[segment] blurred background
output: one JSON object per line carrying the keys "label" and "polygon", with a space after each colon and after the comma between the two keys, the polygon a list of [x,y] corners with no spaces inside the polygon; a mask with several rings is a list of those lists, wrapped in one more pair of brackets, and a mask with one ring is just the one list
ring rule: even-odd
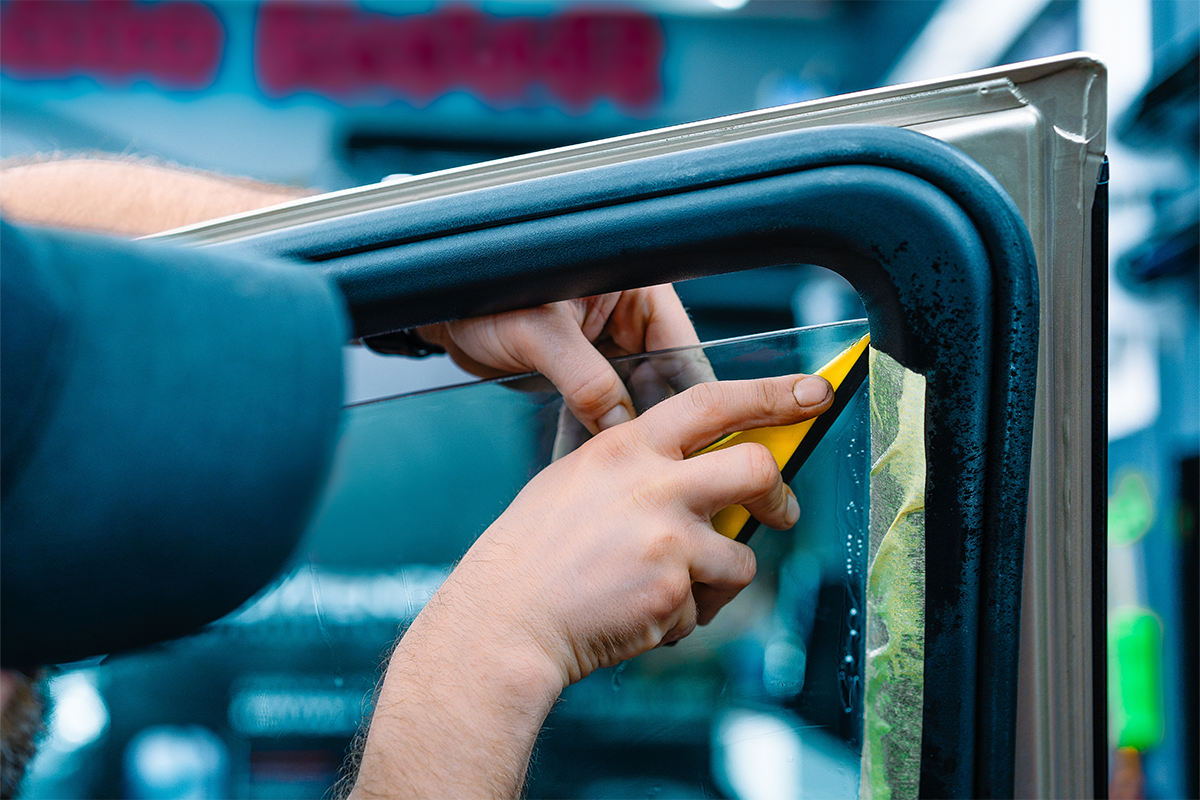
{"label": "blurred background", "polygon": [[[7,2],[0,3],[0,157],[103,151],[326,191],[637,131],[1078,50],[1096,52],[1109,66],[1109,152],[1111,161],[1109,385],[1109,705],[1114,777],[1147,797],[1200,797],[1197,773],[1198,599],[1197,505],[1200,416],[1198,49],[1200,2],[1185,0],[650,0],[639,2],[220,2]],[[181,654],[177,646],[135,660],[67,669],[52,682],[56,709],[48,742],[25,793],[29,797],[320,796],[368,698],[375,675],[309,667],[302,653],[288,671],[215,669],[212,653]],[[704,340],[861,317],[855,296],[839,279],[813,267],[788,267],[689,282],[679,287]],[[445,359],[391,359],[348,348],[349,401],[461,382],[465,376]],[[661,781],[645,785],[595,778],[591,796],[688,796],[699,791],[753,796],[754,784],[718,777],[700,787]],[[400,581],[415,605],[441,579],[436,556],[418,552]],[[270,648],[294,635],[285,626],[257,627],[229,625],[223,647]],[[404,610],[368,596],[344,607],[358,630]],[[316,572],[290,578],[279,604],[312,602],[319,583]],[[374,664],[395,625],[358,638],[360,665]],[[724,717],[719,724],[767,735],[782,716]],[[853,715],[836,723],[838,747],[855,739]],[[642,699],[629,690],[627,706],[598,717],[609,727]],[[617,743],[614,758],[627,761],[648,745]],[[655,759],[683,759],[660,740]],[[169,674],[190,656],[188,680]],[[695,698],[682,697],[674,707],[681,715]],[[783,559],[783,571],[810,569]]]}

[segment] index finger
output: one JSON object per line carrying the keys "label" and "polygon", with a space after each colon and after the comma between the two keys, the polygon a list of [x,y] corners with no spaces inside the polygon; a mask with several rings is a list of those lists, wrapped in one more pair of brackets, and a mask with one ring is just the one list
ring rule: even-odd
{"label": "index finger", "polygon": [[828,381],[818,376],[793,375],[746,381],[728,381],[698,384],[650,409],[633,422],[647,442],[657,451],[672,458],[682,458],[703,448],[729,433],[756,428],[794,424],[815,417],[831,406],[834,392]]}

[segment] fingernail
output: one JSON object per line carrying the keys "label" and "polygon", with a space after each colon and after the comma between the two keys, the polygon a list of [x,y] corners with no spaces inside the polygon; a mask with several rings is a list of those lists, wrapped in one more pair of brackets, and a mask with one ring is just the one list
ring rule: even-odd
{"label": "fingernail", "polygon": [[832,390],[830,385],[825,379],[818,376],[808,376],[796,383],[792,392],[800,406],[805,407],[815,406],[823,403]]}
{"label": "fingernail", "polygon": [[631,420],[632,418],[628,410],[623,405],[619,405],[606,412],[598,421],[598,427],[602,431],[620,424]]}
{"label": "fingernail", "polygon": [[797,523],[800,516],[800,509],[797,498],[793,491],[789,487],[787,490],[787,499],[786,520],[789,526],[793,526]]}

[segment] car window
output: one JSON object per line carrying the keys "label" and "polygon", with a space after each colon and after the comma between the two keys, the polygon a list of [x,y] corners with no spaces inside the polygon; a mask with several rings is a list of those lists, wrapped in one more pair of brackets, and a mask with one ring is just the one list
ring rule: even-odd
{"label": "car window", "polygon": [[[397,635],[422,607],[456,561],[535,473],[588,437],[541,376],[518,376],[349,406],[330,484],[289,573],[247,605],[194,637],[80,670],[107,710],[106,727],[90,746],[93,769],[117,771],[134,796],[151,796],[160,754],[171,751],[173,768],[218,777],[217,797],[320,796],[333,784],[352,736],[369,708],[381,665]],[[681,642],[595,674],[566,690],[546,723],[529,772],[529,797],[858,797],[862,744],[869,443],[867,390],[864,383],[792,481],[803,511],[791,531],[757,530],[750,542],[758,557],[757,579],[709,625]],[[747,378],[814,371],[866,333],[865,320],[748,337],[621,359],[616,363],[640,410],[702,380]]]}

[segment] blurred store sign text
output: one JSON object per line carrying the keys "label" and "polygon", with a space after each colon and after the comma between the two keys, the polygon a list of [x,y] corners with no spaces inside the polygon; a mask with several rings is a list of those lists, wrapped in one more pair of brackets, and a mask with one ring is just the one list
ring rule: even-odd
{"label": "blurred store sign text", "polygon": [[210,87],[221,63],[226,33],[216,13],[205,4],[196,2],[134,3],[103,0],[96,2],[38,2],[34,0],[17,0],[10,5],[0,26],[0,64],[6,74],[19,79],[61,79],[87,75],[104,84],[125,84],[144,79],[163,89],[198,90]]}
{"label": "blurred store sign text", "polygon": [[[402,100],[419,107],[451,92],[464,91],[494,108],[558,107],[579,114],[606,99],[626,113],[645,114],[662,103],[665,44],[662,26],[655,17],[627,8],[594,7],[540,16],[496,16],[459,3],[424,13],[394,14],[365,10],[357,4],[263,2],[257,8],[252,58],[257,89],[276,99],[307,92],[347,105]],[[52,2],[14,0],[5,10],[0,31],[0,65],[7,76],[21,80],[59,80],[87,76],[106,86],[127,86],[141,80],[165,90],[196,91],[211,88],[225,59],[226,33],[217,4],[183,1],[152,3],[111,0]]]}
{"label": "blurred store sign text", "polygon": [[261,7],[256,31],[255,62],[261,89],[273,97],[309,90],[345,102],[375,91],[397,96],[419,105],[454,90],[465,90],[494,106],[505,107],[556,104],[581,112],[606,97],[625,110],[645,109],[658,102],[662,94],[661,73],[664,48],[661,28],[654,18],[627,9],[572,11],[545,17],[497,17],[466,6],[451,6],[428,13],[399,16],[366,12],[352,5],[269,3]]}

